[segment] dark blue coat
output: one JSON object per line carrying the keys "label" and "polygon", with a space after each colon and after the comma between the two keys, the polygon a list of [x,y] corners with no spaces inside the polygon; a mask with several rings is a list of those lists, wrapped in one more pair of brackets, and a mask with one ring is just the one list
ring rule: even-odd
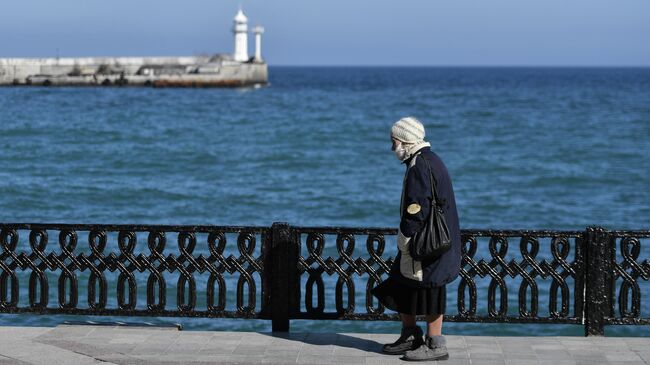
{"label": "dark blue coat", "polygon": [[[418,287],[442,286],[454,280],[459,274],[461,259],[461,249],[459,221],[451,179],[445,165],[438,155],[431,151],[429,147],[424,147],[413,155],[419,154],[414,166],[409,168],[412,157],[404,162],[407,167],[402,198],[400,230],[404,236],[411,237],[423,229],[431,207],[432,197],[429,170],[426,164],[428,162],[435,180],[437,197],[442,204],[445,217],[449,230],[452,242],[451,249],[435,260],[422,262],[423,273],[421,282],[416,280],[408,279],[401,275],[399,267],[401,253],[399,253],[391,269],[390,275],[408,285]],[[419,212],[411,215],[406,209],[412,204],[417,204],[422,208]]]}

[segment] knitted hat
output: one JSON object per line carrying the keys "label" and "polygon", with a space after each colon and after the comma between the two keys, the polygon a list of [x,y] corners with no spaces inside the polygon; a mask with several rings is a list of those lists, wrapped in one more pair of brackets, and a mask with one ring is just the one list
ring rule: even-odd
{"label": "knitted hat", "polygon": [[424,127],[420,121],[413,117],[405,117],[394,123],[391,129],[391,137],[396,139],[405,143],[415,143],[423,141],[425,135],[425,131]]}

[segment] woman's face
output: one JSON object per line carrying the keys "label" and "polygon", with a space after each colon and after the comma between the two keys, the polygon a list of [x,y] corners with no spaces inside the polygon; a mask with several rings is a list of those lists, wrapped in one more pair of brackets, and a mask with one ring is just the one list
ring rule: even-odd
{"label": "woman's face", "polygon": [[398,146],[401,142],[400,141],[396,139],[391,137],[392,145],[391,150],[394,151],[396,150],[397,144]]}

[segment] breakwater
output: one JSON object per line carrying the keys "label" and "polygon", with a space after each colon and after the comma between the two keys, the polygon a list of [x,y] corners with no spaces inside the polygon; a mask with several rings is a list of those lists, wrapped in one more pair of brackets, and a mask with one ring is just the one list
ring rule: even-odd
{"label": "breakwater", "polygon": [[[384,255],[386,245],[394,245],[396,230],[374,228],[294,227],[284,223],[275,223],[269,227],[47,224],[0,224],[0,313],[65,314],[174,317],[251,318],[272,320],[273,331],[289,331],[291,319],[330,320],[398,320],[397,314],[387,312],[369,293],[388,271],[393,259]],[[649,325],[650,321],[642,300],[650,275],[649,258],[639,257],[642,243],[650,240],[650,231],[612,231],[590,226],[585,231],[467,230],[462,231],[463,257],[460,277],[450,285],[449,296],[456,292],[455,313],[446,315],[445,320],[455,322],[527,323],[532,324],[559,323],[583,325],[585,335],[604,335],[605,326],[622,324]],[[487,245],[489,256],[476,255],[481,245]],[[334,296],[333,306],[326,305],[325,296]],[[197,296],[198,286],[205,287],[204,296]],[[56,283],[57,291],[50,290],[51,283]]]}
{"label": "breakwater", "polygon": [[268,72],[266,63],[252,59],[247,62],[234,62],[229,55],[216,55],[214,56],[179,57],[98,57],[76,58],[44,58],[40,59],[16,58],[8,58],[0,59],[0,85],[9,86],[140,86],[165,87],[224,87],[243,86],[268,83]]}

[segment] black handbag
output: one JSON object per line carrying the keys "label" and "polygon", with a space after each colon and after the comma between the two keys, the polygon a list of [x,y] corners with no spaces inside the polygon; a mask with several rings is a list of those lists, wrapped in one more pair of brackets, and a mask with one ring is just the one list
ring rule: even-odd
{"label": "black handbag", "polygon": [[411,240],[409,247],[409,253],[413,259],[419,261],[436,259],[451,248],[451,243],[449,231],[441,205],[438,204],[435,181],[429,163],[423,158],[428,167],[432,190],[432,205],[428,217],[422,230],[414,235]]}

